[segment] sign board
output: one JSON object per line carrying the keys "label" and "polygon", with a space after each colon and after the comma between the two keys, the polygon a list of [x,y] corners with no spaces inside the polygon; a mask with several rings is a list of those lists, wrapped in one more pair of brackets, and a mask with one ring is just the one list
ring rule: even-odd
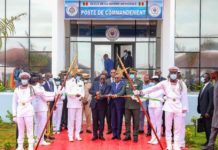
{"label": "sign board", "polygon": [[89,0],[87,1],[83,0],[79,1],[73,0],[65,0],[65,19],[76,19],[74,20],[81,19],[113,19],[117,20],[124,19],[143,19],[147,20],[152,19],[162,19],[163,4],[163,0],[143,1],[134,0],[130,1],[118,0],[117,1],[113,0],[108,1],[104,0]]}

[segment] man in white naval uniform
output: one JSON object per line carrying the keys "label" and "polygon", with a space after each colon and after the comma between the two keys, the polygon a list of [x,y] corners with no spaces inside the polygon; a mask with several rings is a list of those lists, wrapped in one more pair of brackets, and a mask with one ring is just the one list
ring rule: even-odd
{"label": "man in white naval uniform", "polygon": [[[84,90],[84,83],[81,79],[81,71],[78,71],[76,78],[73,77],[66,82],[66,91],[68,103],[67,102],[68,114],[68,133],[69,141],[72,142],[73,142],[74,132],[74,125],[76,124],[75,135],[75,139],[78,140],[82,140],[80,136],[81,125],[82,121],[82,103],[81,99],[83,98],[85,93]],[[76,123],[75,122],[76,120]]]}
{"label": "man in white naval uniform", "polygon": [[[32,83],[31,83],[35,93],[37,93],[38,94],[34,96],[32,102],[34,108],[35,114],[34,119],[35,123],[34,126],[35,124],[34,130],[35,128],[35,136],[37,137],[36,141],[38,142],[39,139],[42,133],[43,129],[45,126],[47,120],[47,116],[48,108],[47,102],[52,101],[54,100],[55,92],[49,92],[45,91],[43,86],[42,85],[43,81],[42,76],[38,75],[38,77],[33,77],[31,80]],[[51,143],[47,143],[44,139],[44,133],[43,136],[39,144],[42,145],[48,145]]]}
{"label": "man in white naval uniform", "polygon": [[[167,150],[172,150],[172,149],[176,150],[180,150],[181,135],[180,131],[182,127],[181,122],[182,124],[183,114],[188,111],[188,106],[187,89],[186,85],[184,83],[177,79],[177,75],[178,69],[177,67],[172,67],[168,69],[170,73],[169,75],[169,79],[161,82],[154,86],[143,90],[141,91],[134,91],[135,96],[136,95],[140,94],[141,95],[147,95],[157,91],[161,89],[163,89],[165,96],[165,105],[164,103],[163,109],[165,112],[165,116],[166,136]],[[174,121],[174,143],[172,147],[172,131],[171,133],[173,119]]]}
{"label": "man in white naval uniform", "polygon": [[28,150],[33,150],[34,139],[33,138],[33,122],[34,110],[32,105],[31,102],[34,95],[33,89],[29,84],[30,74],[26,72],[22,72],[19,76],[19,77],[21,80],[21,85],[16,88],[14,92],[12,103],[12,110],[13,118],[14,122],[17,122],[18,130],[18,138],[17,140],[18,146],[17,150],[24,150],[23,145],[24,140],[25,126],[26,128],[28,140]]}
{"label": "man in white naval uniform", "polygon": [[[64,98],[65,100],[65,96],[64,89],[65,91],[64,87],[61,92],[62,92],[62,93],[59,98],[56,104],[56,109],[54,110],[53,117],[53,132],[59,134],[60,132],[60,128],[62,115],[63,103]],[[56,86],[58,91],[62,90],[61,89],[61,82],[60,78],[56,78],[55,81],[55,86]]]}

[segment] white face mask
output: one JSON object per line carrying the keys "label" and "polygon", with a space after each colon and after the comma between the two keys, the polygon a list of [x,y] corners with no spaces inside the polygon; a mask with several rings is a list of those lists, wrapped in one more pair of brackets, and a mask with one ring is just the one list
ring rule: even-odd
{"label": "white face mask", "polygon": [[170,79],[175,80],[177,79],[177,74],[170,74]]}
{"label": "white face mask", "polygon": [[53,78],[49,78],[49,82],[53,82]]}
{"label": "white face mask", "polygon": [[58,87],[60,85],[60,81],[57,81],[56,84]]}
{"label": "white face mask", "polygon": [[81,77],[80,76],[76,76],[76,79],[77,81],[81,79]]}
{"label": "white face mask", "polygon": [[84,80],[84,83],[88,83],[88,80]]}
{"label": "white face mask", "polygon": [[135,77],[135,75],[134,74],[130,74],[130,78],[133,80]]}
{"label": "white face mask", "polygon": [[205,82],[205,78],[203,77],[201,77],[200,80],[203,84]]}
{"label": "white face mask", "polygon": [[26,79],[22,79],[21,82],[22,85],[27,85],[28,84],[28,80]]}

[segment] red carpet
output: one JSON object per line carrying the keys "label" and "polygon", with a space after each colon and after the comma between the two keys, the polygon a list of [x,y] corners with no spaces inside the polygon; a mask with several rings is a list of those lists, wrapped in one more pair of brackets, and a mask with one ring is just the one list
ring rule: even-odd
{"label": "red carpet", "polygon": [[[123,142],[125,141],[119,140],[111,140],[112,136],[110,133],[110,135],[104,134],[104,136],[106,140],[104,141],[99,140],[93,141],[91,141],[92,135],[85,132],[82,134],[81,135],[82,141],[78,141],[70,142],[68,141],[67,130],[65,130],[60,133],[62,134],[55,135],[55,139],[56,138],[52,144],[48,146],[41,146],[37,149],[40,150],[146,150],[160,150],[160,149],[159,145],[152,145],[147,143],[150,139],[150,137],[146,137],[145,134],[139,135],[139,139],[138,143],[133,143],[133,141]],[[164,138],[161,138],[161,141],[164,147],[165,148],[166,148],[166,144]],[[124,137],[124,135],[122,135],[122,140]]]}

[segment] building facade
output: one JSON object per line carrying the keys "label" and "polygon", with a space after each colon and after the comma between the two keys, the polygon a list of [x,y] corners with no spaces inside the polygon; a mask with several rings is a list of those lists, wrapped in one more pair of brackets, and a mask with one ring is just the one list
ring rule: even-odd
{"label": "building facade", "polygon": [[[39,0],[21,0],[17,1],[7,0],[0,0],[0,18],[10,17],[23,13],[28,14],[15,23],[16,33],[10,36],[6,39],[2,37],[4,43],[0,50],[0,79],[4,81],[8,82],[13,72],[14,67],[21,65],[28,70],[43,72],[51,71],[56,76],[62,70],[67,69],[74,55],[77,54],[79,67],[83,69],[94,77],[98,75],[104,68],[103,63],[103,55],[106,53],[117,63],[116,55],[119,54],[122,58],[124,49],[130,51],[134,61],[134,65],[139,71],[139,75],[146,71],[153,73],[155,69],[160,68],[164,76],[168,76],[168,67],[175,65],[181,68],[182,73],[187,83],[193,91],[199,83],[199,76],[204,72],[214,69],[218,69],[218,31],[216,27],[218,24],[217,10],[218,0],[142,0],[126,1],[142,6],[147,5],[151,2],[157,2],[164,7],[161,11],[162,17],[158,18],[148,18],[150,17],[140,18],[136,16],[129,18],[120,18],[113,17],[111,18],[92,15],[90,18],[81,15],[76,18],[74,13],[79,10],[74,10],[67,8],[74,18],[69,18],[66,14],[66,3],[78,3],[80,6],[84,4],[87,8],[93,2],[98,2],[92,4],[99,4],[106,5],[108,1],[104,0],[89,0],[80,2],[73,0],[49,0],[45,1]],[[148,14],[149,8],[150,7],[145,7]],[[120,0],[116,2],[124,2]]]}

